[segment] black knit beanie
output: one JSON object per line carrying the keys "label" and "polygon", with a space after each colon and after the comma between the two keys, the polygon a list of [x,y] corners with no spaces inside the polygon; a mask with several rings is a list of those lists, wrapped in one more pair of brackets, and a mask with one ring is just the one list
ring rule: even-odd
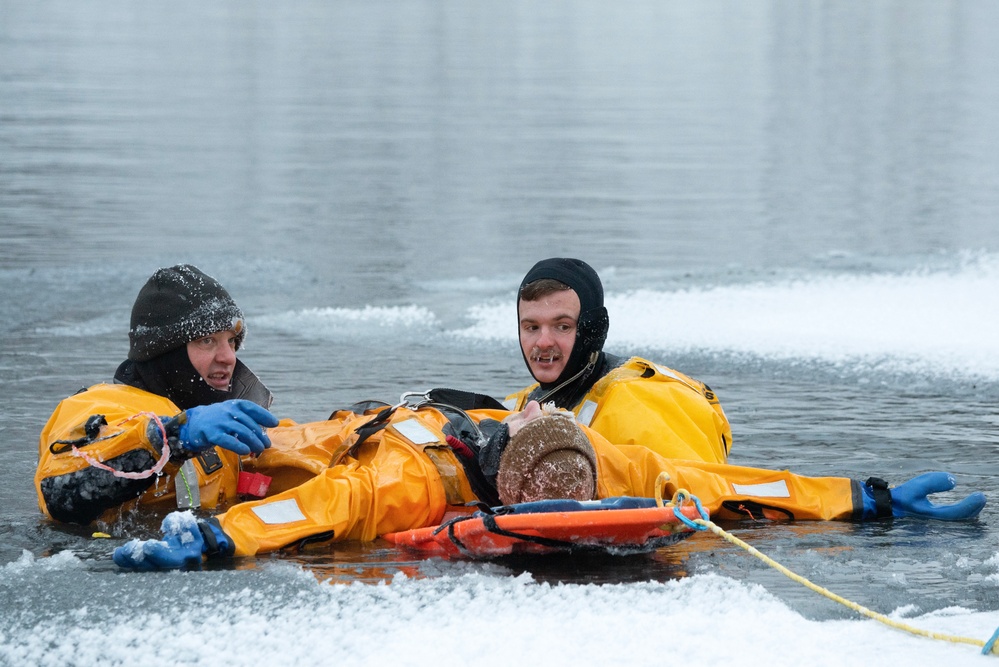
{"label": "black knit beanie", "polygon": [[245,336],[246,330],[242,312],[221,284],[192,265],[183,264],[157,270],[140,290],[132,309],[129,335],[130,343],[128,358],[134,361],[147,361],[202,337],[231,329],[236,331],[236,349],[240,346]]}
{"label": "black knit beanie", "polygon": [[609,327],[609,321],[604,302],[604,295],[601,281],[595,270],[583,260],[568,258],[550,258],[537,262],[524,278],[518,291],[518,324],[519,316],[520,293],[528,284],[544,278],[556,280],[567,285],[575,291],[580,301],[580,315],[577,325],[576,341],[566,366],[561,375],[554,382],[542,384],[542,388],[546,389],[557,386],[583,369],[592,353],[602,351]]}

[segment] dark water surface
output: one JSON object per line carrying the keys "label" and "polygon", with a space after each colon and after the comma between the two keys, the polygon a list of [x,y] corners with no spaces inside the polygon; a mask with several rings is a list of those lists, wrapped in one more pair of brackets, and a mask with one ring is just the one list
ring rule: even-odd
{"label": "dark water surface", "polygon": [[[250,335],[242,357],[278,395],[275,412],[304,422],[365,397],[391,401],[407,390],[452,385],[502,396],[528,383],[510,320],[495,337],[462,335],[477,310],[511,302],[519,278],[538,258],[557,255],[581,256],[603,273],[609,295],[724,287],[953,269],[978,256],[983,279],[995,281],[999,236],[998,4],[986,2],[721,2],[683,3],[243,2],[146,4],[0,1],[0,464],[0,564],[73,548],[84,560],[84,579],[115,576],[107,554],[121,539],[91,540],[89,530],[58,529],[40,521],[32,485],[38,434],[56,402],[83,386],[108,379],[127,349],[128,310],[140,285],[157,266],[193,262],[222,281],[248,315]],[[995,611],[999,464],[995,464],[997,378],[828,361],[821,352],[792,359],[722,349],[633,344],[623,335],[613,353],[646,355],[707,381],[721,396],[736,435],[733,463],[863,479],[875,473],[897,483],[928,469],[956,473],[963,490],[984,490],[991,502],[977,522],[954,524],[902,520],[887,524],[738,525],[733,530],[760,549],[850,598],[885,611],[911,603],[924,612],[951,606]],[[539,580],[587,582],[665,580],[709,571],[760,584],[812,618],[848,616],[712,536],[697,535],[679,548],[645,557],[528,565]],[[399,571],[434,577],[466,565],[421,562],[377,543],[338,546],[333,552],[283,555],[338,581],[384,581]],[[232,587],[269,581],[253,562],[235,566]],[[630,321],[656,322],[639,301],[623,306]],[[997,300],[967,311],[990,327]],[[65,599],[43,595],[35,614],[62,607]]]}

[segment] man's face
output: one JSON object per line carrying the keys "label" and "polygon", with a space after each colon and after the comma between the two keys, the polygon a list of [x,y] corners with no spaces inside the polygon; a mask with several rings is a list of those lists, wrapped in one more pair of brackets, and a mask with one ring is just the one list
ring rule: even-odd
{"label": "man's face", "polygon": [[552,293],[534,301],[519,300],[520,327],[519,332],[520,344],[534,378],[542,383],[553,383],[561,374],[569,359],[576,339],[577,323],[580,313],[580,300],[575,291],[568,289]]}
{"label": "man's face", "polygon": [[226,330],[189,342],[187,348],[189,358],[194,368],[209,385],[217,390],[228,391],[231,381],[236,361],[236,346],[237,334],[235,330]]}

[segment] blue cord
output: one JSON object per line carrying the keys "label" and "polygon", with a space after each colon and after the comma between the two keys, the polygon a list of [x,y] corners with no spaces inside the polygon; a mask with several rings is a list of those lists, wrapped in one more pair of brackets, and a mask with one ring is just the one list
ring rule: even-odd
{"label": "blue cord", "polygon": [[983,655],[987,655],[991,653],[994,645],[999,637],[999,629],[998,627],[991,637],[985,644],[981,652]]}
{"label": "blue cord", "polygon": [[681,512],[677,511],[685,499],[691,500],[694,504],[699,514],[703,520],[707,521],[709,517],[707,512],[703,508],[699,499],[695,496],[688,496],[682,492],[678,492],[673,509],[675,517],[688,527],[694,530],[705,531],[708,525],[696,523]]}

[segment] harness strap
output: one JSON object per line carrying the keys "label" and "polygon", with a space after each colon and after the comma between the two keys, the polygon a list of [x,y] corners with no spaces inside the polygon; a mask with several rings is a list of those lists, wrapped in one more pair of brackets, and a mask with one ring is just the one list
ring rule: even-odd
{"label": "harness strap", "polygon": [[400,405],[385,407],[380,411],[370,420],[356,429],[358,437],[354,444],[347,450],[347,454],[355,457],[358,450],[370,436],[385,428],[389,425],[390,418]]}
{"label": "harness strap", "polygon": [[459,522],[477,518],[475,515],[468,515],[464,516],[458,516],[442,524],[435,529],[432,534],[435,536],[445,529],[450,540],[461,553],[467,557],[472,558],[476,555],[470,552],[467,548],[454,533],[454,525]]}
{"label": "harness strap", "polygon": [[438,527],[433,533],[435,535],[445,529],[451,542],[464,556],[472,558],[478,557],[478,555],[470,551],[461,541],[455,533],[455,527],[458,523],[472,519],[481,518],[486,529],[495,534],[500,535],[543,546],[575,552],[595,549],[590,545],[581,545],[570,542],[537,536],[518,533],[500,528],[496,522],[496,515],[485,513],[481,516],[475,515],[457,517]]}
{"label": "harness strap", "polygon": [[548,547],[566,549],[570,551],[579,550],[580,546],[571,542],[518,533],[500,528],[496,521],[495,515],[487,515],[483,517],[483,524],[492,533],[533,543]]}
{"label": "harness strap", "polygon": [[[75,447],[82,447],[120,435],[122,431],[102,437],[100,437],[101,428],[108,425],[105,415],[100,414],[91,415],[91,416],[85,421],[84,430],[85,435],[77,439],[57,440],[50,445],[49,449],[52,454],[60,454]],[[63,446],[57,448],[57,445]]]}
{"label": "harness strap", "polygon": [[438,527],[433,533],[435,535],[446,529],[449,539],[461,553],[467,557],[477,558],[477,554],[470,552],[455,533],[455,525],[463,521],[481,518],[484,527],[492,533],[551,548],[561,549],[573,552],[595,549],[590,545],[581,545],[570,542],[509,531],[499,527],[496,521],[496,516],[500,516],[506,513],[496,514],[483,512],[479,514],[457,517]]}
{"label": "harness strap", "polygon": [[484,394],[448,388],[436,388],[426,392],[426,398],[435,403],[442,403],[462,410],[489,409],[506,410],[505,406],[494,398]]}
{"label": "harness strap", "polygon": [[329,530],[313,535],[307,536],[287,546],[282,548],[282,550],[293,549],[300,554],[306,547],[312,544],[320,544],[332,540],[336,535],[334,530]]}
{"label": "harness strap", "polygon": [[327,419],[328,421],[336,419],[339,413],[344,412],[357,414],[359,415],[376,408],[389,407],[386,402],[375,400],[365,400],[357,402],[346,408],[338,409],[334,409]]}

